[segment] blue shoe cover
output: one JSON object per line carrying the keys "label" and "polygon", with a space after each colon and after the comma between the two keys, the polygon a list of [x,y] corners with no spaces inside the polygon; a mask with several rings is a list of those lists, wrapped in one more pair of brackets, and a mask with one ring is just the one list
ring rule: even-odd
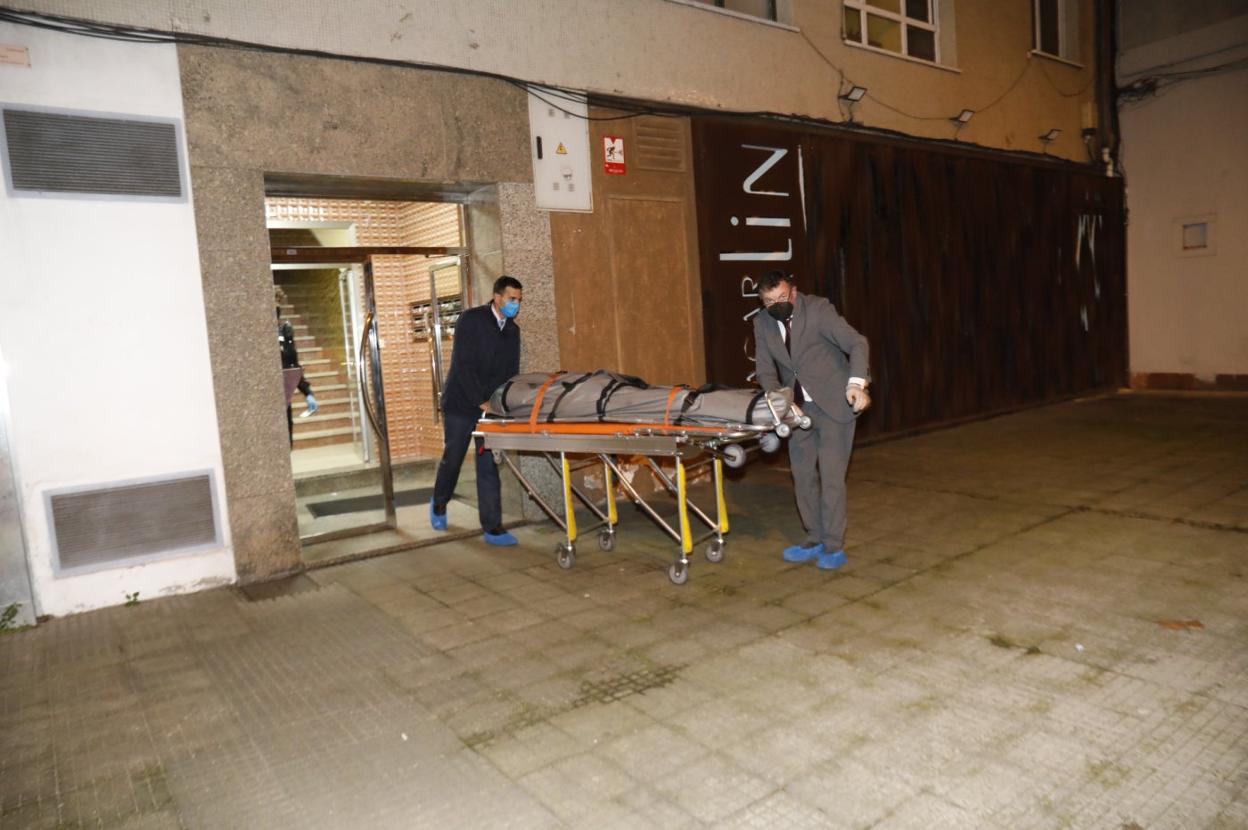
{"label": "blue shoe cover", "polygon": [[836,570],[844,566],[847,562],[847,554],[842,550],[831,553],[825,553],[819,557],[817,564],[818,568],[826,570]]}
{"label": "blue shoe cover", "polygon": [[783,559],[789,562],[800,563],[807,562],[824,554],[825,549],[822,543],[808,546],[797,545],[786,548],[783,553]]}
{"label": "blue shoe cover", "polygon": [[448,527],[448,513],[444,512],[439,516],[435,511],[434,502],[431,498],[429,509],[430,520],[432,528],[439,531],[446,531]]}
{"label": "blue shoe cover", "polygon": [[483,534],[485,541],[489,544],[497,546],[513,546],[518,545],[518,541],[516,537],[507,531],[503,531],[499,533],[494,533],[486,532]]}

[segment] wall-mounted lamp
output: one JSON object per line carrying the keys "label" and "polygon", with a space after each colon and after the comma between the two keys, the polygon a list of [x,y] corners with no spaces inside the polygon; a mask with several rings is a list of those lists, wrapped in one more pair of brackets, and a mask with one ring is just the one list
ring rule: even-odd
{"label": "wall-mounted lamp", "polygon": [[970,109],[964,109],[956,116],[950,118],[951,123],[955,126],[954,140],[957,141],[960,132],[969,122],[975,114],[975,111]]}
{"label": "wall-mounted lamp", "polygon": [[1039,136],[1039,140],[1043,143],[1046,154],[1048,146],[1057,139],[1062,130],[1058,128],[1054,128]]}
{"label": "wall-mounted lamp", "polygon": [[838,95],[839,100],[847,103],[848,108],[847,123],[854,124],[854,106],[864,98],[867,92],[867,88],[855,85],[852,85],[848,91]]}

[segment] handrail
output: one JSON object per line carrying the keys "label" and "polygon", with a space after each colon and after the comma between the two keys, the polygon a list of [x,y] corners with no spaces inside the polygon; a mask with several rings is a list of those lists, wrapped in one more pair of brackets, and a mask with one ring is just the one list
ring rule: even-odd
{"label": "handrail", "polygon": [[375,311],[366,312],[359,351],[359,359],[357,364],[361,401],[366,415],[380,441],[385,442],[388,446],[388,438],[378,423],[371,401],[367,382],[368,373],[363,370],[367,364],[366,351],[369,344],[369,338],[373,335],[375,319]]}

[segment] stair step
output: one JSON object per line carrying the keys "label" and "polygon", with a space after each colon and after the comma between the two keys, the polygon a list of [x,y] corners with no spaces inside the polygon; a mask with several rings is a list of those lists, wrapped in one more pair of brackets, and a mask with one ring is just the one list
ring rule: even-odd
{"label": "stair step", "polygon": [[[335,397],[337,398],[322,397],[314,388],[314,395],[316,395],[319,407],[323,409],[329,407],[343,405],[349,405],[352,400],[348,397]],[[302,409],[302,402],[296,399],[295,404],[297,409]],[[327,389],[330,387],[323,387]]]}
{"label": "stair step", "polygon": [[311,433],[318,433],[334,429],[346,429],[352,432],[353,426],[349,415],[333,415],[325,416],[319,414],[303,419],[296,417],[294,426],[295,436]]}
{"label": "stair step", "polygon": [[353,430],[349,427],[344,428],[328,429],[299,433],[297,432],[294,439],[297,443],[301,440],[314,440],[322,438],[327,438],[343,436],[352,436]]}
{"label": "stair step", "polygon": [[340,372],[336,371],[325,371],[323,372],[305,372],[304,377],[310,381],[317,379],[328,378],[340,378]]}

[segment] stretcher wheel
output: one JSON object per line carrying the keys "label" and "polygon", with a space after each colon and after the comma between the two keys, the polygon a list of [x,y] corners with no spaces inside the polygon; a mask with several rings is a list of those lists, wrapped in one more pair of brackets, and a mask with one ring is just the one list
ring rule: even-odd
{"label": "stretcher wheel", "polygon": [[780,448],[781,444],[780,438],[773,433],[765,433],[760,437],[759,444],[762,451],[769,454],[774,453]]}
{"label": "stretcher wheel", "polygon": [[609,530],[605,529],[598,534],[598,545],[601,550],[607,552],[613,551],[615,547],[615,533]]}
{"label": "stretcher wheel", "polygon": [[743,467],[746,462],[746,452],[739,444],[731,444],[723,448],[722,453],[724,461],[728,467],[735,469]]}
{"label": "stretcher wheel", "polygon": [[802,429],[810,429],[813,422],[809,416],[803,415],[799,422],[799,427]]}
{"label": "stretcher wheel", "polygon": [[718,563],[722,561],[724,557],[724,551],[726,543],[722,540],[716,540],[709,543],[705,551],[705,558],[712,563]]}
{"label": "stretcher wheel", "polygon": [[688,564],[685,562],[672,563],[668,570],[669,579],[673,584],[682,585],[688,581],[689,573]]}
{"label": "stretcher wheel", "polygon": [[575,550],[573,546],[561,543],[557,545],[555,551],[558,565],[564,569],[569,569],[574,566],[576,557]]}
{"label": "stretcher wheel", "polygon": [[787,438],[791,433],[791,427],[787,424],[781,423],[776,426],[775,433],[781,438]]}

